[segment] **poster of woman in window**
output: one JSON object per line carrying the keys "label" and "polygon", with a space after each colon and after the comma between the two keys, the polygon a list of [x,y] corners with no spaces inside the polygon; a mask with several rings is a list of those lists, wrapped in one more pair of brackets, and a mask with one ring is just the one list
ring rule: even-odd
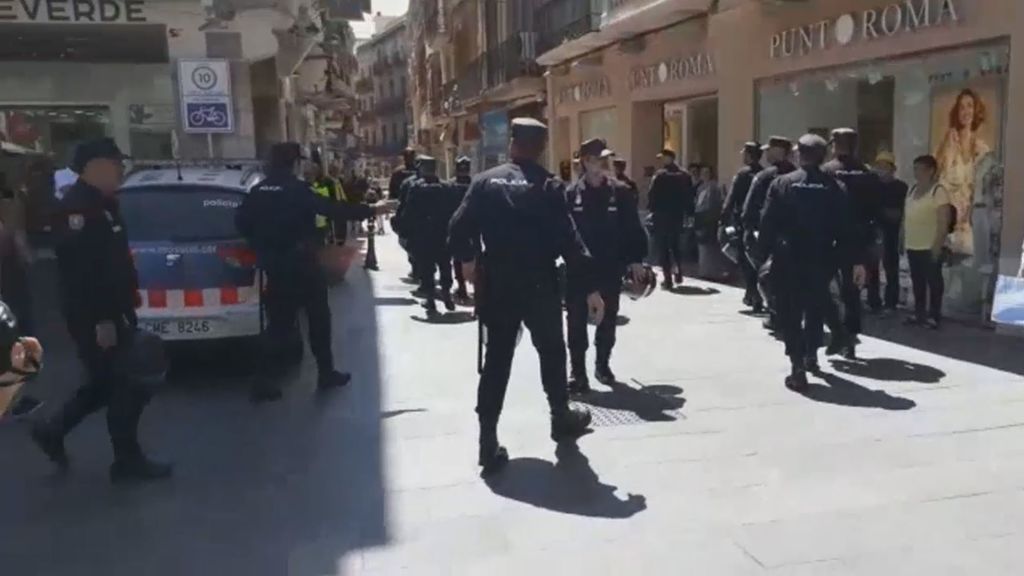
{"label": "poster of woman in window", "polygon": [[979,79],[966,84],[944,88],[932,94],[932,148],[939,164],[940,182],[948,191],[957,215],[954,229],[948,240],[947,303],[952,311],[968,314],[984,314],[995,284],[1002,222],[1003,167],[1000,152],[1002,117],[1002,95],[1000,82],[995,79]]}

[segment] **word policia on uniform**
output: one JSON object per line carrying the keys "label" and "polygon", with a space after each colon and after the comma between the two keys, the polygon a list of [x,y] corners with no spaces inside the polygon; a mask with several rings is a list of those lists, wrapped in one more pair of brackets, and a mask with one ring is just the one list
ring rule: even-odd
{"label": "word policia on uniform", "polygon": [[847,13],[833,19],[827,19],[807,25],[791,28],[775,34],[771,39],[770,54],[773,59],[805,55],[817,51],[823,51],[836,46],[846,46],[858,40],[869,41],[902,33],[912,33],[917,31],[959,22],[960,18],[956,0],[902,0],[878,8],[865,10],[857,14]]}
{"label": "word policia on uniform", "polygon": [[143,13],[144,0],[0,0],[0,21],[59,22],[99,22],[108,23],[117,22],[142,23],[148,21]]}

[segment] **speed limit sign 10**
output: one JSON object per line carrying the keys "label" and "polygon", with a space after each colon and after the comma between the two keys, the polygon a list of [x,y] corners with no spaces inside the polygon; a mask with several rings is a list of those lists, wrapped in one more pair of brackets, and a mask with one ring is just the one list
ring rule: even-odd
{"label": "speed limit sign 10", "polygon": [[225,60],[207,59],[183,59],[178,62],[178,76],[181,94],[181,118],[186,132],[197,133],[221,133],[232,132],[234,127],[229,62]]}

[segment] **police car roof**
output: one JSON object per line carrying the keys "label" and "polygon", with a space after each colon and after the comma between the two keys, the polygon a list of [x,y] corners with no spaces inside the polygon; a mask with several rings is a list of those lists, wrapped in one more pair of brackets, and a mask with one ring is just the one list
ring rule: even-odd
{"label": "police car roof", "polygon": [[122,190],[136,188],[154,186],[201,186],[231,189],[241,192],[245,192],[263,177],[262,172],[252,166],[192,167],[182,166],[180,169],[176,167],[161,166],[161,167],[138,169],[129,174],[122,185]]}

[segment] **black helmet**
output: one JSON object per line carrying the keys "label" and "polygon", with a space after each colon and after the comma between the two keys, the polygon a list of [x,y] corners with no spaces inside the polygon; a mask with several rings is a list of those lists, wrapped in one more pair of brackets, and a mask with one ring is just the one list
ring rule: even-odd
{"label": "black helmet", "polygon": [[622,290],[627,296],[633,300],[637,300],[648,297],[657,288],[657,277],[655,272],[650,266],[644,265],[643,270],[639,277],[635,277],[631,274],[627,273],[623,279]]}

